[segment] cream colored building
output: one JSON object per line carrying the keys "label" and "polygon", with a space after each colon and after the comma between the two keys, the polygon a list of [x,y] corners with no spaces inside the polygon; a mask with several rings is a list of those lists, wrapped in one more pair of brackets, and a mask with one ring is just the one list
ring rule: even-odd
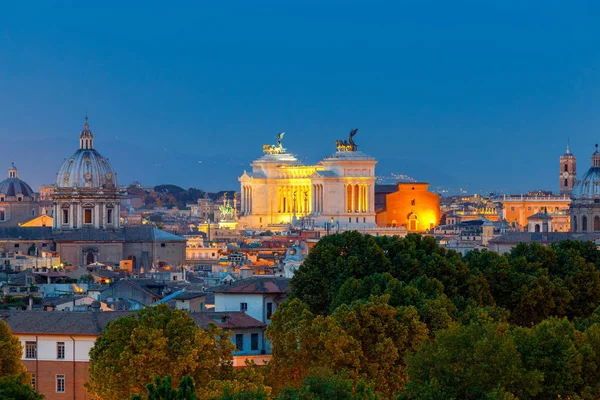
{"label": "cream colored building", "polygon": [[375,172],[376,160],[358,150],[352,139],[352,132],[349,141],[337,141],[337,152],[315,165],[304,165],[293,155],[281,146],[281,133],[277,145],[263,145],[265,155],[252,162],[252,171],[245,171],[239,179],[241,186],[241,210],[238,228],[263,228],[279,225],[287,225],[301,219],[308,221],[316,227],[324,227],[327,223],[334,230],[376,228],[374,202]]}

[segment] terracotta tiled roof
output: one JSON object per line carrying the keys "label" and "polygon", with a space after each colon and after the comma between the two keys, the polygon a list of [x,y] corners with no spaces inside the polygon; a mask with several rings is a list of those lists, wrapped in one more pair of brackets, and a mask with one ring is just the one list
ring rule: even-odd
{"label": "terracotta tiled roof", "polygon": [[232,285],[226,284],[220,286],[215,289],[215,293],[251,293],[258,294],[263,293],[278,294],[287,293],[289,290],[289,279],[285,278],[267,277],[253,277],[247,279],[236,281],[231,284]]}
{"label": "terracotta tiled roof", "polygon": [[195,321],[197,325],[203,329],[208,328],[209,324],[213,323],[219,327],[226,329],[265,328],[266,324],[255,319],[240,310],[235,312],[211,312],[189,313],[190,317]]}
{"label": "terracotta tiled roof", "polygon": [[[118,318],[130,315],[136,315],[136,311],[117,311],[95,312],[90,311],[74,312],[50,311],[0,311],[0,320],[6,321],[14,334],[47,335],[72,335],[99,336],[108,323]],[[226,329],[240,329],[263,328],[267,325],[241,312],[208,312],[189,313],[189,315],[201,329],[205,329],[212,323],[219,327]]]}
{"label": "terracotta tiled roof", "polygon": [[77,335],[98,336],[109,322],[122,316],[131,314],[131,312],[122,312],[118,311],[110,312],[69,312],[47,311],[8,311],[6,312],[0,312],[0,318],[7,322],[10,327],[12,332],[16,334],[32,334]]}

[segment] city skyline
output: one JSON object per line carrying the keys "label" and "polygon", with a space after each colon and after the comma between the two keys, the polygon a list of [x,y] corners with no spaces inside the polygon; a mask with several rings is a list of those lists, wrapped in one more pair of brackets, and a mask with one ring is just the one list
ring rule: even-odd
{"label": "city skyline", "polygon": [[217,5],[180,4],[164,11],[155,3],[121,5],[118,11],[83,4],[41,5],[32,8],[19,4],[3,4],[0,21],[0,127],[6,170],[14,160],[23,179],[35,187],[53,183],[63,158],[75,149],[86,111],[100,152],[111,159],[122,185],[137,179],[148,185],[168,183],[210,190],[239,188],[238,178],[261,153],[262,145],[273,142],[278,131],[287,131],[283,144],[307,165],[335,152],[335,140],[345,138],[351,129],[360,128],[356,140],[362,150],[379,160],[377,175],[404,174],[437,186],[472,188],[471,192],[498,190],[515,193],[541,189],[558,191],[558,157],[564,153],[568,138],[582,174],[589,166],[589,159],[599,138],[600,55],[595,45],[600,29],[592,21],[599,5],[585,1],[564,9],[558,2],[520,4],[516,2],[491,5],[465,2],[458,5],[386,4],[365,8],[353,3],[263,3],[257,4],[231,3],[228,10]]}

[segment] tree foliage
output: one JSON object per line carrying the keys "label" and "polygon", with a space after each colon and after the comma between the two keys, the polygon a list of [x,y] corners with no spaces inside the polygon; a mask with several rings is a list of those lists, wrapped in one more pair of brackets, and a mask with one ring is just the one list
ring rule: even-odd
{"label": "tree foliage", "polygon": [[23,351],[21,343],[17,337],[13,336],[9,326],[5,321],[0,321],[0,376],[11,376],[20,375],[23,383],[28,383],[29,379],[26,367],[21,362],[22,351]]}
{"label": "tree foliage", "polygon": [[89,381],[86,385],[87,389],[93,396],[107,400],[128,398],[133,394],[143,393],[147,383],[152,381],[155,376],[170,376],[175,385],[188,374],[201,388],[213,379],[227,378],[232,372],[232,352],[234,347],[227,333],[213,326],[207,330],[199,329],[185,311],[169,309],[166,305],[142,309],[138,314],[120,318],[110,323],[96,342],[90,353]]}
{"label": "tree foliage", "polygon": [[30,377],[23,375],[14,375],[0,376],[0,399],[7,400],[41,400],[45,397],[34,390],[29,383],[23,383]]}
{"label": "tree foliage", "polygon": [[181,379],[177,388],[173,388],[172,380],[170,376],[166,376],[162,380],[159,375],[155,377],[154,385],[153,383],[146,385],[147,393],[145,397],[138,394],[131,395],[131,400],[196,400],[197,397],[193,381],[191,377],[186,375]]}

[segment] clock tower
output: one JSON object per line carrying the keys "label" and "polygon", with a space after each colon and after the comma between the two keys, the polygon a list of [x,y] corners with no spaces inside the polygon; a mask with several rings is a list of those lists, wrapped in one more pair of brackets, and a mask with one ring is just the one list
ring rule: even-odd
{"label": "clock tower", "polygon": [[560,165],[559,182],[560,194],[570,196],[574,185],[576,180],[576,158],[570,151],[569,144],[567,146],[565,154],[560,157]]}

